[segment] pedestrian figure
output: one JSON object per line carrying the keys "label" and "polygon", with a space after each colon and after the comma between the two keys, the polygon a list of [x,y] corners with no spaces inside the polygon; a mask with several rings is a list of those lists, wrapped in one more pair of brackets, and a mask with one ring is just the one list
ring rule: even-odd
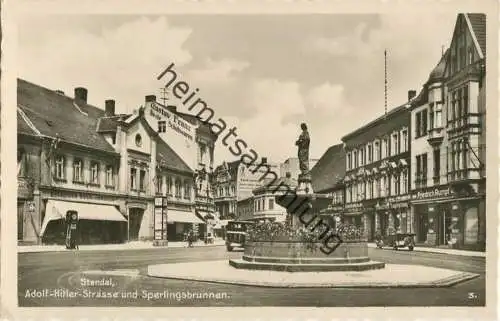
{"label": "pedestrian figure", "polygon": [[194,235],[194,234],[192,230],[191,229],[188,233],[188,247],[193,247]]}

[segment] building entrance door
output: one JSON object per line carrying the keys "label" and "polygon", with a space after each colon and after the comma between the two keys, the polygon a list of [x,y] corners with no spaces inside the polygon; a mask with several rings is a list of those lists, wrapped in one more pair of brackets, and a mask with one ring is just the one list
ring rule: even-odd
{"label": "building entrance door", "polygon": [[417,241],[421,243],[423,243],[427,241],[428,226],[428,214],[426,213],[420,213],[417,215],[418,219],[417,224],[418,222],[417,233]]}
{"label": "building entrance door", "polygon": [[129,240],[131,241],[135,241],[139,239],[139,234],[140,228],[142,221],[144,210],[140,208],[130,208],[129,211]]}

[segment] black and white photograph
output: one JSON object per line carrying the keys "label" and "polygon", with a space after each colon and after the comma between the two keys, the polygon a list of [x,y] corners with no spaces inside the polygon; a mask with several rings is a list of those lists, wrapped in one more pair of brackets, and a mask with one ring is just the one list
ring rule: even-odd
{"label": "black and white photograph", "polygon": [[496,180],[496,165],[486,164],[497,140],[487,140],[487,106],[490,117],[496,117],[497,103],[490,98],[497,84],[496,43],[486,43],[499,30],[486,28],[490,19],[499,20],[497,11],[465,11],[457,10],[402,10],[391,12],[270,14],[170,13],[166,10],[153,14],[22,13],[17,18],[16,82],[17,86],[17,213],[7,213],[16,217],[17,254],[17,307],[433,307],[486,308],[488,286],[495,286],[496,279],[487,279],[487,263],[496,252],[496,194],[486,184],[486,171]]}

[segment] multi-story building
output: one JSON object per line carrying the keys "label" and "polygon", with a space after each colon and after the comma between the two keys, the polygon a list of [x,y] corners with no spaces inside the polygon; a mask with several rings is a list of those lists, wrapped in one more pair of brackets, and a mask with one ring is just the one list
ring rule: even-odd
{"label": "multi-story building", "polygon": [[335,226],[337,220],[334,218],[338,217],[341,221],[344,209],[345,193],[344,179],[346,171],[346,167],[345,152],[343,144],[337,144],[330,147],[326,151],[312,168],[310,172],[312,180],[312,188],[315,193],[326,194],[332,197],[332,203],[321,214],[324,218],[328,220],[331,226]]}
{"label": "multi-story building", "polygon": [[81,237],[83,243],[105,243],[139,239],[152,240],[154,233],[154,196],[162,191],[166,195],[170,194],[168,205],[169,231],[179,231],[178,223],[201,224],[205,223],[194,215],[194,197],[192,190],[194,173],[146,121],[143,107],[131,115],[115,115],[115,101],[107,99],[104,110],[87,104],[87,89],[80,87],[75,89],[75,98],[66,96],[63,92],[50,90],[22,80],[18,80],[18,175],[20,188],[18,194],[18,239],[22,242],[59,242],[64,239],[64,216],[67,210],[75,210],[79,212]]}
{"label": "multi-story building", "polygon": [[223,162],[222,165],[217,166],[213,174],[213,191],[215,206],[220,215],[221,219],[231,219],[236,217],[237,211],[237,188],[239,168],[241,161],[234,161],[232,162]]}
{"label": "multi-story building", "polygon": [[[280,163],[280,177],[286,177],[287,173],[290,173],[292,178],[296,180],[298,179],[298,176],[301,172],[299,166],[299,161],[297,157],[293,157],[295,158],[289,158],[285,160],[281,165]],[[309,162],[309,168],[313,168],[318,161],[318,159],[310,159]]]}
{"label": "multi-story building", "polygon": [[195,181],[194,189],[195,195],[195,209],[198,216],[203,219],[214,219],[216,210],[214,202],[212,181],[214,165],[214,155],[215,143],[218,137],[210,130],[210,124],[204,122],[197,116],[178,111],[176,105],[171,104],[165,105],[159,103],[154,95],[148,95],[144,106],[146,119],[150,126],[157,129],[159,135],[180,157],[191,170],[194,171]]}
{"label": "multi-story building", "polygon": [[286,177],[281,177],[277,179],[271,178],[262,180],[261,185],[252,191],[253,195],[244,199],[238,201],[238,220],[260,221],[265,220],[279,222],[285,222],[287,212],[285,208],[276,203],[275,197],[289,193],[289,188],[293,190],[297,185],[297,181],[291,178],[291,174],[288,172]]}
{"label": "multi-story building", "polygon": [[247,165],[238,160],[231,162],[225,162],[215,169],[213,177],[214,182],[213,187],[213,191],[215,198],[215,203],[222,219],[229,219],[237,216],[238,211],[237,208],[239,201],[253,196],[254,189],[260,187],[265,179],[270,179],[279,178],[280,170],[280,165],[268,161],[266,157],[262,157],[260,161],[255,164]]}
{"label": "multi-story building", "polygon": [[408,102],[387,112],[387,113],[341,138],[345,145],[346,161],[344,220],[363,228],[368,239],[372,239],[377,234],[385,235],[392,232],[411,232],[412,228],[409,210],[410,206],[409,186],[410,144],[410,116],[409,103],[416,94],[414,90],[408,92]]}
{"label": "multi-story building", "polygon": [[430,75],[412,109],[411,117],[414,128],[411,134],[412,180],[411,184],[412,196],[412,207],[414,212],[417,241],[433,245],[448,245],[460,248],[484,248],[486,228],[485,199],[486,122],[485,61],[486,48],[485,25],[486,16],[482,14],[458,14],[450,47]]}

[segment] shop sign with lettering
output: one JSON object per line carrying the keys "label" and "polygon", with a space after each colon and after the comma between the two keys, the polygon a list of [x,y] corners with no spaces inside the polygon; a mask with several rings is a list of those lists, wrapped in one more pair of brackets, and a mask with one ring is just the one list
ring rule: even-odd
{"label": "shop sign with lettering", "polygon": [[413,193],[411,199],[414,200],[420,200],[436,198],[451,197],[455,194],[454,193],[453,190],[448,187],[444,188],[435,188],[429,189],[422,191],[420,191]]}
{"label": "shop sign with lettering", "polygon": [[146,111],[145,112],[157,120],[165,120],[167,126],[190,140],[194,142],[194,126],[185,120],[173,113],[167,110],[165,107],[152,102],[150,105],[145,107]]}

